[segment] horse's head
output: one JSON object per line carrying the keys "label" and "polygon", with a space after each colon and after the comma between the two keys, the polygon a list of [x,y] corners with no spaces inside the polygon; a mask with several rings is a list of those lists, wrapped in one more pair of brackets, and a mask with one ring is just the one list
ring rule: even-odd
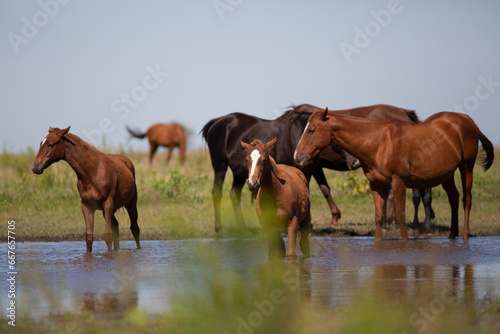
{"label": "horse's head", "polygon": [[328,119],[328,107],[323,111],[315,111],[310,117],[295,151],[294,156],[294,160],[299,166],[303,166],[307,165],[317,158],[323,149],[330,145],[332,141],[332,137],[331,132],[326,122]]}
{"label": "horse's head", "polygon": [[49,127],[49,133],[42,141],[38,152],[32,165],[32,169],[33,173],[38,174],[42,174],[43,170],[50,166],[52,164],[64,158],[65,152],[64,141],[70,142],[72,141],[65,136],[70,131],[70,127],[63,129]]}
{"label": "horse's head", "polygon": [[270,165],[269,162],[270,157],[268,151],[273,147],[276,142],[277,138],[275,138],[264,145],[259,139],[255,140],[250,144],[241,141],[241,144],[247,153],[246,157],[246,161],[248,165],[249,174],[248,179],[248,186],[251,191],[256,191],[260,186],[261,181],[263,176],[267,173]]}

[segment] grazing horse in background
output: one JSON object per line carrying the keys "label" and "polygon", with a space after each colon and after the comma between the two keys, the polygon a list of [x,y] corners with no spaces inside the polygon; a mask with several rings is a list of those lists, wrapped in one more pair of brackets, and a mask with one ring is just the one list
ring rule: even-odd
{"label": "grazing horse in background", "polygon": [[459,196],[454,179],[454,173],[457,167],[460,171],[463,189],[464,221],[462,239],[467,240],[470,234],[469,227],[469,217],[471,206],[471,194],[473,170],[478,152],[478,140],[487,154],[481,162],[485,172],[491,165],[494,158],[494,150],[492,145],[469,116],[452,112],[442,112],[434,115],[417,125],[411,125],[397,120],[368,120],[360,118],[330,114],[326,111],[315,112],[310,118],[295,152],[295,159],[298,164],[303,164],[318,155],[323,148],[333,144],[341,147],[351,154],[359,158],[364,172],[369,181],[375,204],[375,241],[382,241],[382,217],[389,191],[393,190],[396,213],[396,219],[400,227],[403,241],[407,241],[408,237],[405,225],[405,198],[406,188],[427,188],[442,184],[447,194],[451,209],[451,223],[450,238],[458,237],[458,216]]}
{"label": "grazing horse in background", "polygon": [[[240,226],[244,226],[240,203],[242,189],[248,176],[248,169],[244,159],[246,154],[239,144],[240,140],[249,143],[256,139],[268,142],[275,137],[279,138],[277,144],[271,149],[270,154],[280,164],[294,165],[293,153],[305,128],[309,116],[315,111],[323,109],[307,104],[293,106],[281,116],[273,120],[267,120],[241,113],[232,113],[209,121],[200,132],[208,145],[214,172],[214,181],[212,190],[215,221],[215,232],[222,230],[220,208],[222,193],[222,188],[228,166],[233,174],[233,182],[230,194],[237,222]],[[304,167],[300,168],[309,182],[312,175],[317,182],[329,206],[332,218],[330,223],[337,226],[341,213],[333,199],[322,167],[341,171],[345,171],[357,168],[355,159],[337,147],[329,147],[322,151],[319,161]],[[341,110],[335,112],[382,119],[389,118],[398,119],[413,124],[419,121],[416,114],[412,111],[387,105],[375,105],[373,106]],[[424,201],[425,206],[430,208],[430,196],[428,201]]]}
{"label": "grazing horse in background", "polygon": [[184,129],[180,124],[176,123],[165,124],[157,123],[148,128],[148,130],[144,133],[139,130],[133,130],[127,126],[126,128],[130,135],[133,137],[141,139],[148,137],[150,146],[149,159],[150,164],[152,164],[153,157],[159,146],[163,146],[169,149],[166,161],[167,165],[171,158],[173,149],[179,147],[180,161],[182,165],[185,159],[186,143],[186,137]]}
{"label": "grazing horse in background", "polygon": [[241,146],[245,149],[249,172],[248,179],[248,185],[251,191],[258,191],[256,201],[256,209],[260,222],[266,233],[269,245],[269,255],[270,259],[277,257],[281,258],[285,256],[285,246],[280,231],[283,227],[287,230],[288,250],[286,254],[288,259],[296,258],[296,240],[299,229],[301,233],[300,246],[303,253],[307,258],[310,254],[308,237],[311,228],[310,201],[308,183],[303,173],[297,168],[281,164],[276,164],[275,160],[269,155],[269,151],[276,142],[275,138],[264,145],[260,140],[255,140],[250,144],[241,142]]}
{"label": "grazing horse in background", "polygon": [[52,164],[64,159],[76,173],[78,180],[77,186],[81,199],[81,206],[86,226],[86,236],[87,252],[92,252],[94,217],[95,210],[102,210],[106,222],[104,234],[104,239],[108,247],[108,251],[112,251],[112,245],[114,241],[114,250],[119,250],[119,233],[118,222],[114,214],[120,207],[125,207],[129,215],[131,224],[130,228],[135,239],[137,248],[140,248],[140,230],[138,225],[137,197],[134,166],[130,159],[122,155],[104,154],[74,134],[69,133],[70,128],[60,129],[51,127],[48,134],[41,143],[39,151],[32,165],[32,172],[39,175]]}

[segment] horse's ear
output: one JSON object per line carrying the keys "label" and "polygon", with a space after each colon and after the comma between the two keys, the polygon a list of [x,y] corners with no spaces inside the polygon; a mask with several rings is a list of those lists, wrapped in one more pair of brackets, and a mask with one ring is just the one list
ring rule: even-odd
{"label": "horse's ear", "polygon": [[274,138],[274,139],[264,145],[264,146],[267,152],[268,151],[275,145],[275,144],[277,140],[277,137]]}
{"label": "horse's ear", "polygon": [[324,115],[323,113],[322,121],[326,121],[330,118],[327,117],[328,111],[328,106],[325,110]]}
{"label": "horse's ear", "polygon": [[70,143],[74,146],[76,146],[74,142],[67,136],[66,137],[66,133],[67,135],[70,129],[70,125],[68,128],[60,130],[61,132],[61,138],[66,141]]}
{"label": "horse's ear", "polygon": [[240,141],[241,146],[246,150],[244,151],[249,151],[253,146],[250,144],[246,143],[242,141]]}
{"label": "horse's ear", "polygon": [[53,133],[57,131],[58,129],[57,128],[49,127],[49,128],[48,132],[51,133]]}

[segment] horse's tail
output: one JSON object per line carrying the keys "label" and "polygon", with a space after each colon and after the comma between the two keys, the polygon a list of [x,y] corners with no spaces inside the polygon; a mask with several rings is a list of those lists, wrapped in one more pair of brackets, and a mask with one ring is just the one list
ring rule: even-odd
{"label": "horse's tail", "polygon": [[479,132],[479,139],[481,143],[483,151],[487,153],[480,158],[480,163],[484,169],[484,171],[487,171],[491,166],[493,162],[494,158],[494,148],[490,140],[480,131]]}
{"label": "horse's tail", "polygon": [[220,119],[220,116],[219,118],[215,118],[206,123],[205,125],[200,132],[205,141],[207,141],[208,132],[211,127],[214,123]]}
{"label": "horse's tail", "polygon": [[421,123],[421,121],[418,116],[415,110],[411,110],[405,109],[405,111],[410,120],[415,124],[417,124]]}
{"label": "horse's tail", "polygon": [[131,136],[137,138],[142,139],[146,137],[146,133],[144,131],[144,133],[139,130],[134,130],[126,126],[127,131],[128,131]]}

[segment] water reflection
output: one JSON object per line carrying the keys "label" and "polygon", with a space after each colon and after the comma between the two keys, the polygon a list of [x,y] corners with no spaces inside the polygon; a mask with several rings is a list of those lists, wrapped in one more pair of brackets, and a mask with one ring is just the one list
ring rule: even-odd
{"label": "water reflection", "polygon": [[[451,241],[445,238],[434,238],[404,243],[393,239],[376,245],[371,238],[335,238],[319,237],[311,239],[311,258],[269,263],[265,239],[208,239],[165,241],[144,241],[142,249],[136,250],[133,242],[124,241],[120,252],[107,254],[104,244],[98,244],[94,253],[84,254],[80,242],[42,243],[26,243],[20,245],[19,298],[29,309],[19,310],[23,315],[36,318],[50,314],[80,311],[122,313],[138,308],[153,313],[168,311],[179,297],[195,294],[200,298],[213,298],[213,288],[220,278],[235,277],[242,286],[253,287],[261,278],[258,274],[264,266],[274,266],[283,271],[280,275],[284,292],[298,292],[314,305],[334,309],[348,306],[354,296],[359,293],[374,295],[381,292],[396,301],[403,301],[427,293],[468,303],[490,296],[500,296],[500,258],[493,255],[500,253],[500,237],[473,238],[469,242]],[[6,303],[5,294],[0,294],[0,303]],[[0,290],[5,291],[5,282],[0,282]]]}

